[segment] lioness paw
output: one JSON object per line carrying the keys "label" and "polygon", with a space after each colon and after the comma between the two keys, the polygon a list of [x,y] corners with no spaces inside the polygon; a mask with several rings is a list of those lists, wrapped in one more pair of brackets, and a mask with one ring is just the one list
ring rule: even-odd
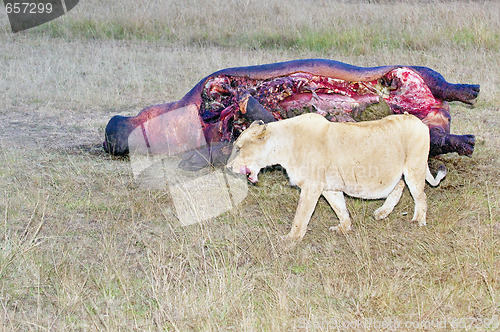
{"label": "lioness paw", "polygon": [[380,208],[374,211],[374,216],[375,220],[381,220],[385,218],[389,215],[391,211],[386,211],[388,210]]}
{"label": "lioness paw", "polygon": [[422,221],[412,220],[412,222],[418,222],[418,226],[422,227],[425,226],[426,226],[426,221],[424,220]]}
{"label": "lioness paw", "polygon": [[289,235],[279,236],[279,240],[277,246],[281,252],[288,252],[296,248],[297,244],[300,242],[301,238],[298,239],[290,236]]}
{"label": "lioness paw", "polygon": [[344,234],[351,230],[351,225],[343,225],[342,224],[335,226],[331,226],[329,229],[330,231],[335,232],[338,234]]}

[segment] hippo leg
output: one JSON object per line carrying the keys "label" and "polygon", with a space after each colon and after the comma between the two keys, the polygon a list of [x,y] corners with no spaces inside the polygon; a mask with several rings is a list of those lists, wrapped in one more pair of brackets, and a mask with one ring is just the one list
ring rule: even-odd
{"label": "hippo leg", "polygon": [[266,123],[277,121],[272,114],[272,113],[267,110],[252,96],[248,94],[241,99],[239,103],[240,113],[246,118],[251,121],[256,121],[261,120]]}
{"label": "hippo leg", "polygon": [[430,157],[434,156],[447,153],[456,152],[461,155],[471,156],[474,150],[475,140],[474,135],[455,135],[447,133],[441,128],[437,127],[432,127],[434,128],[430,128]]}
{"label": "hippo leg", "polygon": [[424,80],[435,97],[445,101],[460,101],[464,103],[472,105],[479,94],[480,90],[480,85],[474,84],[456,84],[448,83],[441,74],[427,67],[413,66],[411,68],[417,72]]}
{"label": "hippo leg", "polygon": [[212,144],[211,146],[187,152],[182,156],[182,159],[178,165],[182,169],[188,171],[197,171],[210,165],[225,165],[230,155],[232,148],[232,142],[221,142],[220,143]]}
{"label": "hippo leg", "polygon": [[182,159],[178,165],[178,167],[184,170],[189,171],[197,171],[210,165],[210,150],[209,146],[204,148],[195,150],[187,152],[183,154]]}

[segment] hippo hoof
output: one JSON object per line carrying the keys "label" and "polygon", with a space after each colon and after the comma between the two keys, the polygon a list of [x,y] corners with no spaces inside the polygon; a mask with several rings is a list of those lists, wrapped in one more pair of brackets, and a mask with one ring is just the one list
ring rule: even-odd
{"label": "hippo hoof", "polygon": [[190,151],[183,154],[182,159],[178,165],[178,167],[184,170],[189,171],[197,171],[210,165],[210,151],[208,147],[201,149]]}
{"label": "hippo hoof", "polygon": [[475,143],[475,136],[473,135],[461,135],[463,136],[459,136],[460,140],[457,145],[457,149],[456,150],[459,155],[471,156],[473,154]]}

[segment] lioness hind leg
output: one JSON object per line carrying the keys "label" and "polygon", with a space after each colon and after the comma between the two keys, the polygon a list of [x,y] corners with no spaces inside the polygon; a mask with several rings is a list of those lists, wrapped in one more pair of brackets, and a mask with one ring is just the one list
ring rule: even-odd
{"label": "lioness hind leg", "polygon": [[294,240],[301,240],[305,234],[307,230],[307,226],[313,213],[319,197],[321,193],[321,190],[314,189],[308,188],[301,188],[301,191],[298,205],[291,229],[287,237]]}
{"label": "lioness hind leg", "polygon": [[343,233],[351,230],[351,222],[348,211],[346,206],[344,197],[343,192],[331,191],[323,191],[322,194],[328,202],[336,214],[339,219],[340,223],[338,226],[334,226],[330,227],[330,231],[335,231],[339,233]]}
{"label": "lioness hind leg", "polygon": [[423,176],[417,177],[409,175],[409,176],[405,175],[405,181],[415,202],[415,208],[413,217],[411,222],[418,222],[419,226],[426,226],[426,217],[427,207],[426,194],[424,193],[425,181],[425,175]]}
{"label": "lioness hind leg", "polygon": [[374,216],[376,220],[380,220],[386,218],[393,210],[399,201],[401,197],[405,184],[403,180],[401,179],[391,193],[389,194],[384,203],[381,207],[374,211]]}

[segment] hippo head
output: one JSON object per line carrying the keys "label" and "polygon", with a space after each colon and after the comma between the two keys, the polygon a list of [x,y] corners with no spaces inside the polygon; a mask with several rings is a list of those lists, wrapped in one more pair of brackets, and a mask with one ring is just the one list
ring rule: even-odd
{"label": "hippo head", "polygon": [[103,147],[106,152],[116,156],[122,156],[127,155],[129,151],[128,140],[129,136],[132,132],[137,126],[133,123],[133,119],[130,117],[126,117],[117,115],[112,117],[108,123],[105,130],[105,139],[103,143]]}

